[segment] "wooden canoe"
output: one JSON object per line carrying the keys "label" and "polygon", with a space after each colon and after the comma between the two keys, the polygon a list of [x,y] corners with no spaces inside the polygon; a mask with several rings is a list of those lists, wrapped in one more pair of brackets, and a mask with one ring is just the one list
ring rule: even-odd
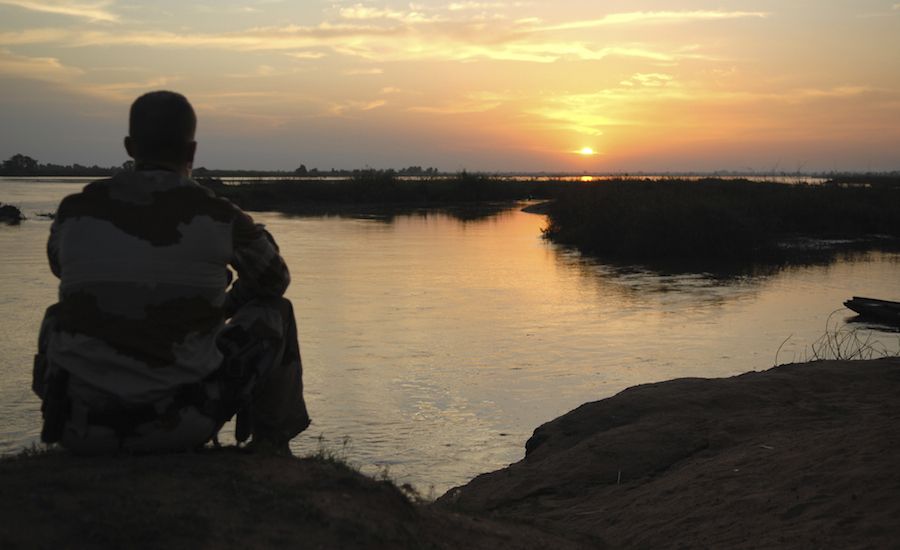
{"label": "wooden canoe", "polygon": [[856,296],[851,299],[844,302],[844,306],[859,314],[861,317],[886,323],[900,326],[900,302],[897,302]]}

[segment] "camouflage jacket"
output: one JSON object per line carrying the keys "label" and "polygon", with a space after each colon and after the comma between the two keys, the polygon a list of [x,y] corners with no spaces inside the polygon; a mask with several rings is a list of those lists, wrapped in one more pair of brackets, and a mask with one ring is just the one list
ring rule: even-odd
{"label": "camouflage jacket", "polygon": [[[281,297],[290,282],[289,272],[270,234],[241,210],[190,179],[165,171],[125,172],[87,185],[82,192],[64,198],[52,225],[48,246],[49,266],[60,280],[59,302],[47,312],[56,316],[46,351],[50,365],[70,372],[71,391],[90,403],[105,398],[124,406],[152,403],[172,395],[180,386],[201,380],[223,361],[215,337],[232,311],[254,297]],[[234,285],[226,292],[232,277],[229,265],[238,274]]]}

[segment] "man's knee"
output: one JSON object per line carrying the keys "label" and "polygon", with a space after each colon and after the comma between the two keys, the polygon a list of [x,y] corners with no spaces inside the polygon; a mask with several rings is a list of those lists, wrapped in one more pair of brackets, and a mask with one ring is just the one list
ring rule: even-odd
{"label": "man's knee", "polygon": [[273,310],[286,315],[293,315],[293,307],[290,300],[282,296],[278,297],[259,297],[251,299],[240,306],[233,317],[239,317],[243,313],[264,310]]}
{"label": "man's knee", "polygon": [[292,319],[294,315],[294,311],[291,301],[283,296],[278,297],[274,297],[258,298],[251,301],[256,303],[258,307],[275,310],[279,312],[284,320]]}

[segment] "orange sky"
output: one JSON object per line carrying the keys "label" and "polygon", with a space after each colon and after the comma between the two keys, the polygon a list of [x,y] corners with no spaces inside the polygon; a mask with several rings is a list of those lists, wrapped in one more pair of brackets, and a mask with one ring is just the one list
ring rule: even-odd
{"label": "orange sky", "polygon": [[[259,0],[194,2],[101,0],[0,0],[0,158],[20,151],[46,162],[118,164],[126,158],[121,148],[129,102],[142,92],[164,88],[180,91],[193,101],[200,117],[198,165],[224,168],[371,167],[434,166],[444,170],[563,171],[806,170],[898,170],[900,159],[900,3],[891,0],[693,1],[582,1],[340,2]],[[595,155],[577,154],[584,148],[594,149]]]}

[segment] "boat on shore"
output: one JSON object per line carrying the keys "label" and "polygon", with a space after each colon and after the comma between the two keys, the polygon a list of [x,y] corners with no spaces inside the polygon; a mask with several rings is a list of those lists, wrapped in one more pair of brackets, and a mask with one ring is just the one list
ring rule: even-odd
{"label": "boat on shore", "polygon": [[844,302],[844,306],[857,313],[862,317],[897,326],[900,326],[900,302],[889,301],[871,298],[853,296],[853,298]]}

